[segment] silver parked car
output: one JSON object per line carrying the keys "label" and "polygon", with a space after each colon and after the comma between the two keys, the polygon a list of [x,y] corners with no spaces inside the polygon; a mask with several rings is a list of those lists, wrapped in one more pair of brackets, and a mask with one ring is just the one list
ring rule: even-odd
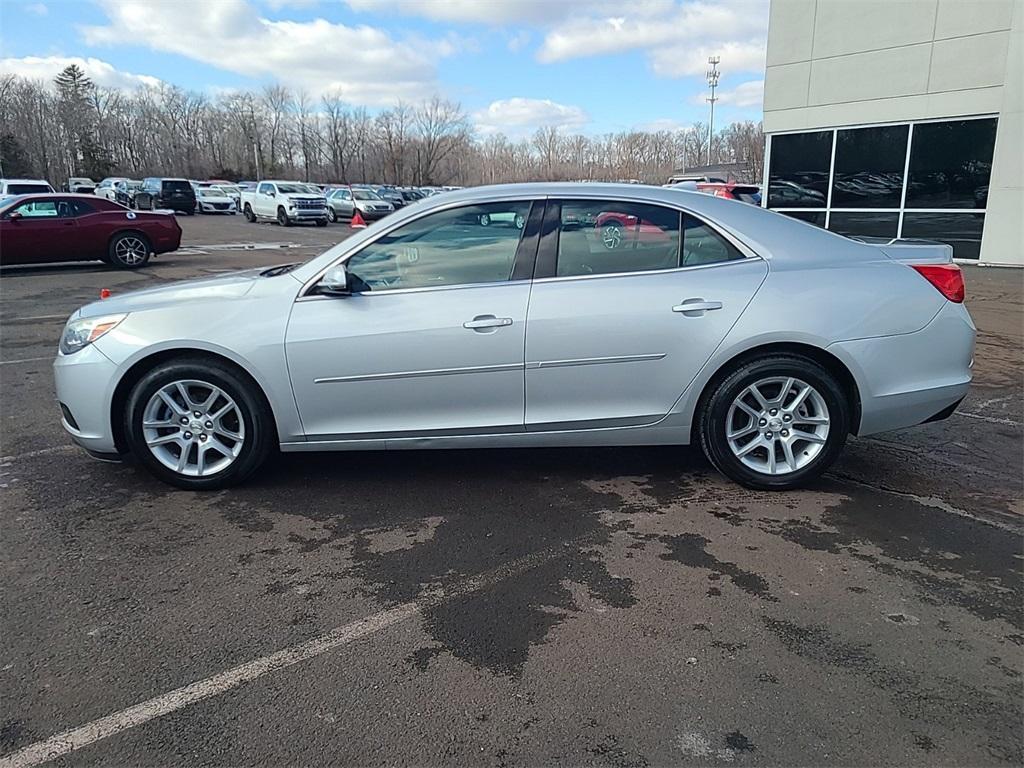
{"label": "silver parked car", "polygon": [[[676,445],[698,442],[719,470],[751,488],[780,489],[801,485],[821,474],[838,455],[849,433],[865,435],[949,417],[970,383],[975,329],[963,303],[963,282],[948,245],[920,242],[871,244],[848,239],[762,208],[711,196],[655,187],[574,183],[494,186],[445,193],[398,212],[307,262],[163,286],[91,303],[72,314],[63,333],[54,373],[65,428],[79,445],[104,458],[129,453],[164,481],[189,489],[220,488],[248,477],[276,447],[288,451],[517,446]],[[493,221],[522,218],[525,226],[480,226],[484,214]]]}

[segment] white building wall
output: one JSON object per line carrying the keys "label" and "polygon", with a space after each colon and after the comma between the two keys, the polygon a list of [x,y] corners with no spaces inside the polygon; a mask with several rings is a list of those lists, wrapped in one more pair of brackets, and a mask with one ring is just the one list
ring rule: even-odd
{"label": "white building wall", "polygon": [[1024,0],[773,0],[771,5],[764,104],[764,127],[767,134],[849,126],[983,115],[999,115],[994,163],[981,256],[983,262],[1024,264],[1021,228],[1024,217],[1022,138],[1024,131],[1021,115],[1024,63],[1021,41]]}

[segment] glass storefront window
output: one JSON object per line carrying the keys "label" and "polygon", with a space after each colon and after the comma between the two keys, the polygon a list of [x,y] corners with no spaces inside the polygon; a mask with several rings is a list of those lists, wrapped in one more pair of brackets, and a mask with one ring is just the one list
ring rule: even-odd
{"label": "glass storefront window", "polygon": [[831,208],[900,208],[908,131],[908,125],[837,130]]}
{"label": "glass storefront window", "polygon": [[778,211],[787,216],[824,228],[825,224],[826,213],[823,209],[822,211]]}
{"label": "glass storefront window", "polygon": [[769,207],[825,207],[828,188],[832,145],[832,130],[812,133],[786,134],[773,137],[769,186]]}
{"label": "glass storefront window", "polygon": [[904,215],[902,238],[919,238],[944,242],[953,246],[955,259],[979,259],[984,219],[984,214],[978,213],[947,212],[939,213],[917,213],[908,211]]}
{"label": "glass storefront window", "polygon": [[928,239],[952,244],[956,259],[978,259],[997,127],[997,117],[988,117],[859,127],[770,136],[767,207],[783,214],[820,226],[842,235],[890,239],[895,237]]}
{"label": "glass storefront window", "polygon": [[996,133],[996,118],[916,124],[914,128],[906,202],[906,208],[985,208]]}
{"label": "glass storefront window", "polygon": [[865,236],[885,238],[895,238],[898,232],[899,212],[846,212],[833,210],[830,217],[828,227],[830,231],[849,236]]}

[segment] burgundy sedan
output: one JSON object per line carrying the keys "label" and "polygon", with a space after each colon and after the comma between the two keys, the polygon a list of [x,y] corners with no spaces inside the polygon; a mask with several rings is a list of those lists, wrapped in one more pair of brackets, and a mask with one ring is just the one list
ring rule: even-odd
{"label": "burgundy sedan", "polygon": [[101,260],[115,267],[133,269],[144,266],[151,256],[176,250],[180,246],[182,231],[172,214],[133,211],[114,202],[92,195],[60,194],[32,194],[13,197],[0,202],[0,264],[5,265],[68,261]]}

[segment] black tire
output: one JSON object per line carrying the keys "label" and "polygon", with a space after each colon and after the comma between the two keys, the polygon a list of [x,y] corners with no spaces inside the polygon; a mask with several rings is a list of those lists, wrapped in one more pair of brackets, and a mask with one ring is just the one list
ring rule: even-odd
{"label": "black tire", "polygon": [[[123,417],[124,431],[130,451],[135,459],[158,479],[180,488],[193,491],[216,490],[240,483],[253,473],[265,461],[277,440],[272,415],[262,396],[251,381],[229,365],[205,358],[192,358],[184,357],[170,360],[159,364],[142,377],[131,391]],[[156,392],[168,384],[183,380],[198,380],[218,387],[233,399],[238,406],[244,421],[245,437],[241,451],[231,464],[221,471],[202,477],[180,474],[161,463],[153,454],[146,443],[142,426],[143,415],[147,404]]]}
{"label": "black tire", "polygon": [[249,223],[256,223],[257,220],[255,215],[252,210],[250,205],[246,203],[243,210],[243,214]]}
{"label": "black tire", "polygon": [[282,207],[278,207],[277,212],[277,221],[280,226],[284,227],[288,227],[292,224],[284,208]]}
{"label": "black tire", "polygon": [[147,237],[140,232],[132,231],[118,233],[109,241],[106,262],[120,269],[137,269],[146,265],[151,255],[152,247]]}
{"label": "black tire", "polygon": [[[722,473],[745,487],[762,490],[785,490],[805,485],[825,472],[841,453],[850,428],[851,408],[846,394],[834,375],[812,359],[796,354],[775,354],[748,360],[726,375],[706,393],[698,406],[700,444],[709,461]],[[731,450],[726,435],[729,410],[736,398],[751,384],[770,377],[793,377],[807,383],[820,394],[828,410],[829,421],[828,432],[821,450],[808,464],[786,474],[774,475],[757,471],[743,463]]]}
{"label": "black tire", "polygon": [[337,213],[333,207],[328,207],[328,218],[331,223],[337,223],[338,219]]}
{"label": "black tire", "polygon": [[325,220],[318,220],[315,222],[317,227],[326,227],[329,221]]}

